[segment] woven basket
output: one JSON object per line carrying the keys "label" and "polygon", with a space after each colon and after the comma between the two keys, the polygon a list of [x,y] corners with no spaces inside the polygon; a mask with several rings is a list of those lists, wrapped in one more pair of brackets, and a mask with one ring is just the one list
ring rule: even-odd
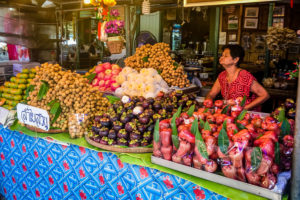
{"label": "woven basket", "polygon": [[25,127],[32,131],[40,133],[51,133],[55,134],[56,133],[60,133],[67,132],[60,129],[55,129],[47,131],[28,125],[25,125]]}
{"label": "woven basket", "polygon": [[94,141],[89,138],[88,135],[85,135],[85,138],[88,143],[96,147],[106,150],[115,152],[126,153],[151,153],[153,152],[153,148],[141,147],[133,147],[123,148],[116,145],[111,145],[113,146],[108,145],[104,145]]}
{"label": "woven basket", "polygon": [[111,54],[118,54],[122,53],[123,46],[123,44],[124,46],[123,41],[108,41],[107,44],[109,50]]}

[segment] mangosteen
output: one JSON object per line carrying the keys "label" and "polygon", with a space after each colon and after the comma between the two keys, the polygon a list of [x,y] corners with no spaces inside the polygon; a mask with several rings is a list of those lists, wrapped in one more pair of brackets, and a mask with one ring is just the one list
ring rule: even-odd
{"label": "mangosteen", "polygon": [[100,139],[100,144],[107,145],[108,143],[108,138],[106,137],[102,137],[101,141]]}
{"label": "mangosteen", "polygon": [[94,119],[96,123],[100,123],[100,120],[102,118],[98,115],[94,117],[96,118]]}
{"label": "mangosteen", "polygon": [[289,109],[288,113],[288,117],[293,118],[294,119],[296,114],[295,111],[295,110],[296,109],[293,108]]}
{"label": "mangosteen", "polygon": [[193,101],[192,100],[188,100],[186,103],[186,106],[189,107],[193,104]]}
{"label": "mangosteen", "polygon": [[164,98],[161,96],[157,96],[157,98],[156,96],[154,100],[156,101],[160,101]]}
{"label": "mangosteen", "polygon": [[158,111],[159,110],[162,108],[161,103],[160,101],[155,101],[153,105],[154,110]]}
{"label": "mangosteen", "polygon": [[119,118],[116,114],[112,116],[111,115],[110,120],[112,122],[114,122],[119,120]]}
{"label": "mangosteen", "polygon": [[144,125],[139,125],[137,128],[137,129],[140,133],[144,133],[146,131],[147,127]]}
{"label": "mangosteen", "polygon": [[110,119],[106,117],[104,117],[100,119],[100,124],[105,127],[109,127],[111,123],[110,124]]}
{"label": "mangosteen", "polygon": [[175,96],[178,97],[184,96],[183,95],[183,91],[181,90],[176,90]]}
{"label": "mangosteen", "polygon": [[103,137],[108,135],[109,131],[110,130],[106,127],[102,127],[99,131],[99,136]]}
{"label": "mangosteen", "polygon": [[132,110],[134,107],[134,102],[130,102],[125,104],[124,103],[124,108],[128,110]]}
{"label": "mangosteen", "polygon": [[93,141],[94,141],[98,143],[100,143],[101,139],[102,138],[98,135],[93,137]]}
{"label": "mangosteen", "polygon": [[187,95],[185,94],[184,94],[181,99],[182,100],[185,102],[187,102],[189,99]]}
{"label": "mangosteen", "polygon": [[99,132],[100,128],[96,126],[92,126],[92,132],[97,135],[98,133],[99,135]]}
{"label": "mangosteen", "polygon": [[108,109],[108,113],[111,115],[114,115],[115,113],[115,111],[113,107],[111,107]]}
{"label": "mangosteen", "polygon": [[152,117],[154,115],[154,111],[152,109],[148,109],[144,111],[144,114],[150,117]]}
{"label": "mangosteen", "polygon": [[121,121],[116,121],[114,122],[113,123],[113,130],[115,130],[117,132],[123,128],[123,123],[119,122]]}
{"label": "mangosteen", "polygon": [[133,141],[132,139],[129,143],[129,147],[137,147],[141,146],[141,144],[139,140],[135,139]]}
{"label": "mangosteen", "polygon": [[125,140],[128,136],[128,134],[125,129],[122,129],[118,132],[117,137],[120,138],[125,138]]}
{"label": "mangosteen", "polygon": [[134,118],[134,114],[132,113],[133,111],[132,110],[128,110],[127,112],[127,116],[131,119],[130,120]]}
{"label": "mangosteen", "polygon": [[120,120],[121,122],[125,124],[130,121],[130,119],[125,112],[124,112],[121,117]]}
{"label": "mangosteen", "polygon": [[171,98],[173,103],[174,101],[176,103],[178,100],[179,99],[175,96],[174,96]]}
{"label": "mangosteen", "polygon": [[117,141],[117,145],[124,146],[128,146],[128,141],[127,140],[123,138],[119,138]]}
{"label": "mangosteen", "polygon": [[117,136],[116,131],[114,130],[110,130],[107,137],[110,139],[115,139]]}
{"label": "mangosteen", "polygon": [[179,100],[177,104],[178,104],[178,107],[182,106],[183,108],[185,106],[185,102],[183,100]]}
{"label": "mangosteen", "polygon": [[109,118],[110,116],[110,114],[106,113],[104,113],[101,118]]}
{"label": "mangosteen", "polygon": [[157,120],[161,120],[162,118],[160,114],[157,113],[153,115],[153,119],[155,123],[156,121]]}
{"label": "mangosteen", "polygon": [[154,98],[150,97],[151,98],[147,98],[147,102],[151,105],[153,105],[154,101],[155,103]]}
{"label": "mangosteen", "polygon": [[148,124],[150,120],[149,116],[142,114],[139,118],[139,122],[143,124]]}
{"label": "mangosteen", "polygon": [[139,115],[144,111],[143,107],[139,106],[136,106],[133,110],[133,114],[135,115]]}
{"label": "mangosteen", "polygon": [[142,102],[138,102],[134,105],[137,106],[143,107],[142,104]]}
{"label": "mangosteen", "polygon": [[113,105],[114,110],[117,111],[117,110],[121,105],[122,107],[122,102],[118,101],[117,103],[116,101]]}
{"label": "mangosteen", "polygon": [[142,103],[143,108],[146,109],[150,106],[150,103],[146,100],[145,99]]}
{"label": "mangosteen", "polygon": [[145,147],[149,145],[149,142],[145,139],[143,139],[141,143],[141,146]]}
{"label": "mangosteen", "polygon": [[132,131],[134,132],[130,133],[130,139],[132,140],[137,139],[141,139],[141,137],[142,137],[140,132],[136,131]]}
{"label": "mangosteen", "polygon": [[150,131],[148,131],[143,134],[143,138],[147,140],[147,141],[151,141],[152,139],[152,135]]}
{"label": "mangosteen", "polygon": [[135,103],[139,102],[139,98],[136,96],[132,98],[132,101]]}
{"label": "mangosteen", "polygon": [[113,139],[108,139],[108,145],[116,145],[116,141]]}
{"label": "mangosteen", "polygon": [[166,111],[168,112],[172,112],[173,108],[174,108],[172,104],[170,103],[166,105]]}
{"label": "mangosteen", "polygon": [[122,106],[120,106],[118,107],[116,112],[118,113],[116,114],[121,114],[125,112],[125,108]]}
{"label": "mangosteen", "polygon": [[152,124],[147,127],[147,131],[153,132],[155,126],[156,125]]}
{"label": "mangosteen", "polygon": [[287,98],[285,102],[285,105],[286,109],[290,109],[295,107],[295,103],[293,99],[289,98]]}
{"label": "mangosteen", "polygon": [[130,133],[131,132],[135,130],[136,130],[136,124],[132,122],[129,122],[125,124],[125,130]]}
{"label": "mangosteen", "polygon": [[190,100],[195,100],[196,99],[196,95],[194,94],[189,94],[188,97]]}
{"label": "mangosteen", "polygon": [[146,99],[142,96],[139,96],[138,98],[140,103],[141,102],[142,102]]}
{"label": "mangosteen", "polygon": [[165,109],[160,109],[158,112],[159,116],[160,114],[162,118],[166,118],[167,112]]}

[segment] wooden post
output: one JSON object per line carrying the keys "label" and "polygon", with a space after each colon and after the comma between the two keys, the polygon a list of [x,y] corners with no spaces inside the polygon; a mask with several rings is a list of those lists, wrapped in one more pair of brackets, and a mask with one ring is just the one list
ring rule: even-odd
{"label": "wooden post", "polygon": [[216,7],[216,14],[215,25],[214,40],[215,40],[213,48],[214,54],[214,60],[213,67],[214,79],[218,78],[217,77],[217,73],[216,75],[217,72],[218,58],[218,53],[219,37],[219,32],[220,28],[219,30],[220,20],[220,7]]}
{"label": "wooden post", "polygon": [[[265,64],[264,77],[268,77],[269,75],[269,71],[270,55],[270,51],[267,47],[266,49],[265,58]],[[273,13],[274,3],[270,3],[269,6],[268,24],[268,27],[271,27],[273,22]]]}
{"label": "wooden post", "polygon": [[300,175],[299,171],[300,167],[300,79],[298,76],[298,80],[297,99],[297,103],[296,112],[295,125],[294,148],[293,155],[292,174],[291,193],[291,200],[299,200],[300,198]]}

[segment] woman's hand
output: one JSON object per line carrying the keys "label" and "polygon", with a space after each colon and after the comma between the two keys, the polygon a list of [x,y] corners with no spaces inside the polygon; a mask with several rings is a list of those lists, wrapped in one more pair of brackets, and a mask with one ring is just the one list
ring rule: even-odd
{"label": "woman's hand", "polygon": [[270,97],[268,93],[263,86],[258,83],[257,81],[253,81],[252,85],[251,86],[251,92],[257,95],[257,98],[252,101],[252,102],[245,106],[245,109],[248,110],[249,110],[265,102]]}
{"label": "woman's hand", "polygon": [[212,88],[206,96],[205,100],[206,99],[214,99],[218,94],[221,90],[221,87],[218,79],[217,79],[214,84]]}

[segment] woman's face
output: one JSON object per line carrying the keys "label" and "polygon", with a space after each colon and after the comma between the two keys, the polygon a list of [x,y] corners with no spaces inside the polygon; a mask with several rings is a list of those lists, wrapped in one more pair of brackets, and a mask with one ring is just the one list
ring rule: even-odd
{"label": "woman's face", "polygon": [[236,66],[239,60],[239,57],[233,59],[230,53],[230,50],[229,49],[225,49],[222,54],[223,55],[219,58],[219,62],[224,68],[232,66]]}

